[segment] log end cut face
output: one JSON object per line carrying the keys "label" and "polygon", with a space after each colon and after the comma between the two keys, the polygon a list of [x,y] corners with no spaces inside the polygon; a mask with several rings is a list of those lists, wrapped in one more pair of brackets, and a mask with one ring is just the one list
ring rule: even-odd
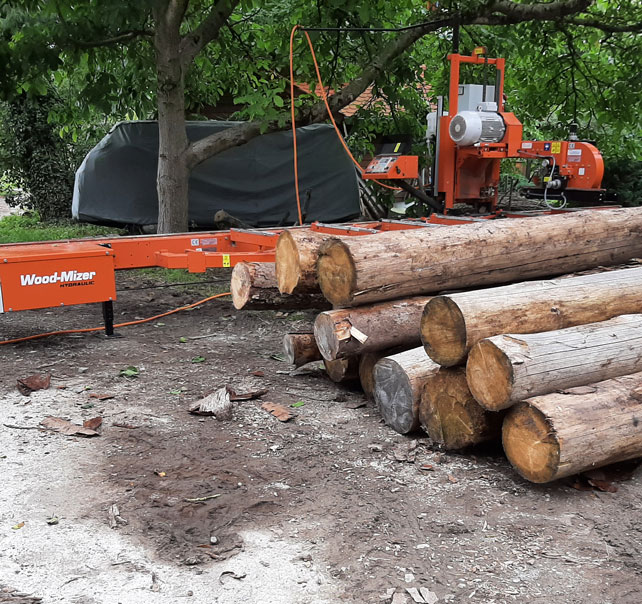
{"label": "log end cut face", "polygon": [[466,357],[467,349],[466,322],[463,315],[455,303],[449,297],[439,296],[429,301],[423,312],[421,322],[421,337],[427,354],[438,364],[447,367],[455,366],[463,362]]}
{"label": "log end cut face", "polygon": [[325,297],[336,307],[350,305],[356,286],[356,271],[353,259],[347,245],[338,240],[330,240],[322,245],[317,265],[317,271],[320,288]]}
{"label": "log end cut face", "polygon": [[525,402],[519,404],[512,408],[504,421],[502,434],[503,446],[508,459],[515,469],[526,479],[535,483],[544,483],[555,479],[559,467],[560,457],[560,447],[553,429],[542,412]]}
{"label": "log end cut face", "polygon": [[232,271],[231,284],[231,289],[233,304],[236,309],[241,309],[249,302],[252,281],[249,269],[246,263],[241,262],[236,265]]}
{"label": "log end cut face", "polygon": [[416,402],[414,398],[413,389],[407,376],[402,368],[395,361],[384,358],[375,365],[374,372],[374,398],[380,413],[385,423],[401,434],[406,434],[418,428]]}
{"label": "log end cut face", "polygon": [[296,243],[289,231],[285,230],[280,235],[277,242],[276,249],[275,269],[276,273],[277,286],[281,294],[291,294],[299,283],[301,269],[299,253]]}
{"label": "log end cut face", "polygon": [[334,360],[338,358],[339,348],[339,343],[335,328],[335,322],[330,313],[322,312],[316,318],[314,324],[314,334],[319,349],[324,359],[330,360]]}
{"label": "log end cut face", "polygon": [[505,352],[490,340],[482,340],[471,349],[466,366],[466,377],[471,393],[479,404],[491,411],[497,411],[509,407],[512,403],[512,396],[514,377],[512,366]]}

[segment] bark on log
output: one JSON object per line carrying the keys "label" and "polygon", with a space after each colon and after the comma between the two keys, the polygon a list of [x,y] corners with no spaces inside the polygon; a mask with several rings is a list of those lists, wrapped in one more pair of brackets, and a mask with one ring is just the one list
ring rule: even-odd
{"label": "bark on log", "polygon": [[505,419],[503,429],[503,443],[506,454],[511,464],[524,478],[537,483],[543,483],[609,464],[642,456],[642,431],[639,426],[642,415],[642,372],[631,375],[620,377],[564,392],[535,397],[516,405],[510,409]]}
{"label": "bark on log", "polygon": [[390,349],[366,352],[360,355],[359,366],[359,377],[362,388],[367,398],[374,401],[374,369],[377,363],[383,358],[403,352],[409,348],[401,346]]}
{"label": "bark on log", "polygon": [[275,262],[277,287],[282,294],[302,293],[319,293],[316,265],[320,246],[332,236],[305,229],[283,230],[279,237],[276,246],[276,255]]}
{"label": "bark on log", "polygon": [[321,354],[326,358],[331,360],[368,352],[379,351],[399,346],[410,348],[420,345],[420,325],[423,309],[430,297],[417,297],[353,309],[338,309],[320,313],[315,321],[314,331]]}
{"label": "bark on log", "polygon": [[390,299],[433,293],[442,290],[509,282],[541,276],[567,273],[604,265],[618,264],[642,254],[642,208],[629,208],[598,211],[585,211],[561,215],[477,222],[450,228],[397,231],[370,237],[329,241],[322,245],[318,262],[318,276],[321,289],[328,300],[338,307],[359,305]]}
{"label": "bark on log", "polygon": [[289,333],[284,336],[283,342],[285,355],[289,364],[299,367],[308,363],[322,359],[322,357],[316,343],[313,333]]}
{"label": "bark on log", "polygon": [[248,310],[253,309],[262,310],[277,309],[281,310],[296,309],[306,309],[310,308],[319,309],[330,308],[329,304],[320,293],[315,294],[305,293],[286,295],[281,295],[276,286],[275,265],[271,263],[249,263],[241,262],[236,265],[232,271],[231,286],[233,304],[235,308]]}
{"label": "bark on log", "polygon": [[419,429],[419,406],[424,385],[429,378],[438,370],[439,366],[427,357],[423,348],[419,347],[380,360],[374,367],[374,397],[378,408],[386,424],[402,435]]}
{"label": "bark on log", "polygon": [[623,315],[610,320],[566,329],[527,335],[501,335],[482,340],[473,347],[467,360],[466,373],[469,387],[476,400],[485,408],[491,411],[498,411],[530,397],[547,394],[558,390],[580,386],[642,371],[642,315]]}
{"label": "bark on log", "polygon": [[324,360],[324,365],[329,378],[334,382],[339,383],[343,383],[355,381],[359,379],[359,357],[351,357],[347,359],[340,359],[332,361]]}
{"label": "bark on log", "polygon": [[518,334],[543,332],[610,319],[618,315],[642,312],[642,268],[631,268],[563,279],[528,282],[495,288],[435,297],[425,307],[421,323],[421,337],[428,355],[440,365],[453,366],[463,362],[473,345],[484,338],[507,333]]}
{"label": "bark on log", "polygon": [[440,368],[425,384],[419,408],[419,417],[422,426],[432,440],[440,444],[446,449],[451,450],[460,449],[495,439],[499,440],[501,436],[502,420],[505,413],[492,413],[482,408],[474,399],[467,385],[465,368]]}

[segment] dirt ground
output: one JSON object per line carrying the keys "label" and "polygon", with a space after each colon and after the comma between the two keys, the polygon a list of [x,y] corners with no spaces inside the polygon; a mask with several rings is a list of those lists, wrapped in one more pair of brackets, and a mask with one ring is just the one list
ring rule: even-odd
{"label": "dirt ground", "polygon": [[[280,357],[283,333],[308,328],[314,314],[235,311],[226,298],[154,322],[118,330],[120,337],[107,338],[101,334],[64,336],[5,346],[0,350],[0,602],[26,602],[95,604],[172,603],[380,603],[413,601],[404,588],[424,588],[427,602],[639,604],[642,600],[642,472],[636,471],[612,493],[571,488],[572,480],[537,487],[519,478],[496,448],[445,455],[420,433],[406,438],[386,427],[359,391],[331,384],[316,363],[294,373]],[[155,289],[136,274],[120,274],[116,320],[147,317],[201,298],[209,286]],[[0,315],[0,339],[13,338],[51,330],[100,324],[101,314],[98,305]],[[207,393],[226,384],[238,391],[268,389],[262,399],[236,403],[232,421],[189,415],[187,407]],[[49,414],[77,422],[101,415],[102,435],[90,439],[38,429],[39,422]],[[52,373],[52,387],[23,397],[16,388],[16,379],[36,373]],[[260,408],[262,400],[297,406],[295,419],[283,424]],[[120,377],[119,372],[133,365],[139,377]],[[42,600],[16,597],[19,592]]]}

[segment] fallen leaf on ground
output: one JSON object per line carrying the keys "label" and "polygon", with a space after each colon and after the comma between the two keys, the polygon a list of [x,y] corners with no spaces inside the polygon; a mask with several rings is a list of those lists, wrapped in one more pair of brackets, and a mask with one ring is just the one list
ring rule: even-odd
{"label": "fallen leaf on ground", "polygon": [[97,399],[101,401],[107,400],[115,398],[115,395],[107,394],[92,393],[88,396],[91,398]]}
{"label": "fallen leaf on ground", "polygon": [[121,428],[130,429],[137,429],[140,427],[138,426],[126,423],[113,423],[112,426]]}
{"label": "fallen leaf on ground", "polygon": [[232,418],[233,407],[228,389],[224,387],[219,389],[193,404],[188,409],[189,413],[201,416],[215,416],[218,421],[227,420]]}
{"label": "fallen leaf on ground", "polygon": [[49,416],[40,422],[40,425],[47,429],[66,435],[93,436],[100,435],[95,430],[87,427],[74,424],[67,420],[57,417]]}
{"label": "fallen leaf on ground", "polygon": [[22,395],[28,396],[33,392],[39,390],[47,389],[50,387],[51,379],[51,374],[40,375],[42,374],[36,374],[23,378],[17,380],[17,388]]}
{"label": "fallen leaf on ground", "polygon": [[260,371],[256,371],[252,372],[252,375],[258,377],[264,377],[264,372],[259,370]]}
{"label": "fallen leaf on ground", "polygon": [[266,402],[261,405],[261,408],[276,417],[279,421],[286,422],[293,418],[295,415],[285,407],[283,405],[276,403]]}
{"label": "fallen leaf on ground", "polygon": [[140,372],[138,368],[134,366],[130,366],[125,369],[120,370],[119,375],[121,377],[133,378],[138,377]]}
{"label": "fallen leaf on ground", "polygon": [[54,516],[52,516],[46,520],[46,523],[49,525],[58,525],[59,523],[59,518]]}
{"label": "fallen leaf on ground", "polygon": [[92,430],[97,431],[98,429],[102,424],[102,417],[98,416],[97,417],[86,420],[83,423],[83,427]]}
{"label": "fallen leaf on ground", "polygon": [[455,476],[449,475],[448,474],[448,478],[449,482],[453,483],[457,483],[458,481],[459,480],[454,477]]}
{"label": "fallen leaf on ground", "polygon": [[434,466],[430,464],[423,464],[420,466],[420,470],[427,471],[434,471]]}
{"label": "fallen leaf on ground", "polygon": [[303,407],[305,404],[305,402],[303,401],[298,401],[290,405],[290,407],[297,408]]}
{"label": "fallen leaf on ground", "polygon": [[13,530],[18,530],[24,527],[25,523],[26,522],[21,522],[13,526],[12,527]]}
{"label": "fallen leaf on ground", "polygon": [[228,386],[227,389],[231,401],[243,401],[250,400],[261,397],[269,391],[267,389],[263,389],[255,391],[251,391],[243,393],[236,393],[233,389]]}
{"label": "fallen leaf on ground", "polygon": [[201,363],[205,361],[206,360],[204,356],[199,355],[192,358],[191,361],[194,364]]}

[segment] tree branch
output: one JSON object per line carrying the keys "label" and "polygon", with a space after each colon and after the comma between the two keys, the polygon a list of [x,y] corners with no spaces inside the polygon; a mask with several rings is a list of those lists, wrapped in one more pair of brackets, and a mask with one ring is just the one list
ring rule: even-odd
{"label": "tree branch", "polygon": [[[210,157],[228,149],[245,144],[262,133],[260,123],[252,122],[246,122],[217,133],[213,134],[190,144],[186,152],[187,163],[190,170]],[[268,132],[275,131],[279,129],[276,122],[268,127]]]}
{"label": "tree branch", "polygon": [[203,48],[218,36],[220,29],[224,26],[240,0],[218,0],[209,13],[196,29],[183,37],[180,46],[181,63],[185,71]]}
{"label": "tree branch", "polygon": [[642,32],[642,19],[636,23],[612,24],[602,22],[595,18],[586,18],[573,17],[565,19],[565,22],[574,25],[589,27],[601,30],[607,33],[633,33]]}
{"label": "tree branch", "polygon": [[102,40],[92,41],[72,41],[77,46],[83,48],[89,48],[107,46],[122,43],[126,43],[141,37],[154,37],[154,31],[149,29],[144,29],[142,30],[134,30],[122,33],[109,38],[106,38]]}

